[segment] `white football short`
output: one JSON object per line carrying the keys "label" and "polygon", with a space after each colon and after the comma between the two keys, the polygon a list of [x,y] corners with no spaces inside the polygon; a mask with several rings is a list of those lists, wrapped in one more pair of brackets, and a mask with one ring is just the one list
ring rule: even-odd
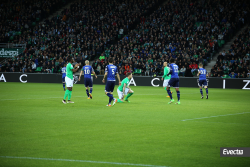
{"label": "white football short", "polygon": [[[119,99],[122,99],[123,95],[123,92],[121,91],[117,88],[117,91]],[[125,94],[126,96],[129,90],[129,88],[125,88]]]}
{"label": "white football short", "polygon": [[75,81],[66,76],[65,78],[66,86],[67,87],[73,87],[73,81]]}
{"label": "white football short", "polygon": [[163,87],[167,87],[170,79],[166,79],[165,81],[164,79],[163,86]]}

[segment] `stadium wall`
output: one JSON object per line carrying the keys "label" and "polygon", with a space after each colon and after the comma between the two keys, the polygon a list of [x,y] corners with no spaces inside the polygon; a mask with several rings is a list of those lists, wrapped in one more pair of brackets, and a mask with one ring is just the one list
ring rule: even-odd
{"label": "stadium wall", "polygon": [[[60,83],[62,82],[62,78],[61,74],[53,74],[21,73],[0,73],[0,82],[7,82],[5,83],[11,82],[32,83]],[[207,79],[209,88],[222,88],[227,89],[225,88],[236,89],[246,89],[250,90],[250,79],[233,79],[213,78],[209,78]],[[151,86],[158,87],[163,85],[163,81],[161,81],[161,77],[150,77],[134,76],[130,83],[131,86]],[[198,87],[198,78],[196,77],[181,77],[180,80],[180,87]],[[97,79],[93,79],[93,83],[96,84],[103,84],[102,82],[103,76],[98,76],[98,78]],[[82,81],[78,81],[78,76],[74,76],[74,83],[77,84],[83,84],[83,79],[80,80]],[[121,79],[125,78],[121,75]]]}

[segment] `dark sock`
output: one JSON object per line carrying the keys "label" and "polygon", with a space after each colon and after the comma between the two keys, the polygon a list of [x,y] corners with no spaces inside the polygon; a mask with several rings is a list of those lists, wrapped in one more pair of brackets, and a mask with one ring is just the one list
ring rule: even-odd
{"label": "dark sock", "polygon": [[92,94],[92,90],[94,89],[90,88],[90,94]]}
{"label": "dark sock", "polygon": [[168,94],[170,97],[170,99],[172,99],[172,95],[170,90],[167,90]]}
{"label": "dark sock", "polygon": [[208,88],[206,88],[206,93],[208,96]]}
{"label": "dark sock", "polygon": [[107,93],[107,95],[109,98],[109,103],[110,105],[113,99],[113,95],[109,93]]}
{"label": "dark sock", "polygon": [[63,87],[65,90],[65,83],[63,83]]}
{"label": "dark sock", "polygon": [[203,97],[203,92],[201,88],[200,91],[200,92]]}
{"label": "dark sock", "polygon": [[177,91],[178,102],[179,100],[180,102],[180,91]]}
{"label": "dark sock", "polygon": [[86,93],[89,98],[89,91],[90,90],[86,89]]}

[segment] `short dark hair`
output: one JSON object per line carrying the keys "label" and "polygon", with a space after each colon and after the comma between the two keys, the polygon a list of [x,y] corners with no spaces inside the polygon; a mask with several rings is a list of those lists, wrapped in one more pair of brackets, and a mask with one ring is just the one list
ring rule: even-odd
{"label": "short dark hair", "polygon": [[131,72],[127,72],[126,75],[126,77],[130,76],[132,73]]}
{"label": "short dark hair", "polygon": [[170,59],[170,63],[174,63],[175,60],[172,58]]}
{"label": "short dark hair", "polygon": [[72,59],[72,57],[69,57],[68,61],[70,62]]}
{"label": "short dark hair", "polygon": [[113,63],[113,58],[109,58],[109,63]]}

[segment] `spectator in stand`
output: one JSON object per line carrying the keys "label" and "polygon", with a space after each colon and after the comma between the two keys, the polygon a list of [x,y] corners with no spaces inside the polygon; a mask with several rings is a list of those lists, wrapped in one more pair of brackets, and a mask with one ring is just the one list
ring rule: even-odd
{"label": "spectator in stand", "polygon": [[127,64],[124,66],[125,70],[129,70],[130,68],[131,67]]}
{"label": "spectator in stand", "polygon": [[230,78],[236,78],[237,74],[236,74],[233,72],[232,71],[230,75],[229,73]]}
{"label": "spectator in stand", "polygon": [[34,73],[36,69],[36,65],[35,62],[32,62],[32,72]]}
{"label": "spectator in stand", "polygon": [[101,56],[100,55],[99,60],[103,61],[104,59],[105,61],[105,57],[102,53]]}
{"label": "spectator in stand", "polygon": [[180,70],[179,76],[180,74],[180,76],[184,76],[186,71],[185,65],[184,67],[183,65],[181,69]]}
{"label": "spectator in stand", "polygon": [[192,73],[193,73],[197,71],[198,71],[198,66],[194,61],[193,64],[192,64],[188,67],[190,68]]}

